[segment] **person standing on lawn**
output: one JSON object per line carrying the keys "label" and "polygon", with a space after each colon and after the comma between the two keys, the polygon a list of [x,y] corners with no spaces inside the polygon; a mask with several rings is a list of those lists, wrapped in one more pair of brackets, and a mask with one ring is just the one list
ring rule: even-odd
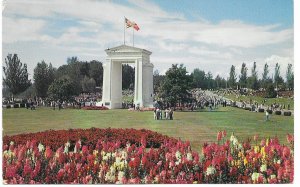
{"label": "person standing on lawn", "polygon": [[266,109],[266,116],[265,121],[269,121],[269,113]]}

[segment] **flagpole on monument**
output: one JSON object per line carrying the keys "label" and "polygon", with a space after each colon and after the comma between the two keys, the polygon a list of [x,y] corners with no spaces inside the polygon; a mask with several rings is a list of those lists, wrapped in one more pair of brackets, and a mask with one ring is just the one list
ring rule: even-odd
{"label": "flagpole on monument", "polygon": [[126,23],[125,19],[126,20],[124,15],[124,38],[123,36],[124,40],[124,46],[125,44],[125,32]]}

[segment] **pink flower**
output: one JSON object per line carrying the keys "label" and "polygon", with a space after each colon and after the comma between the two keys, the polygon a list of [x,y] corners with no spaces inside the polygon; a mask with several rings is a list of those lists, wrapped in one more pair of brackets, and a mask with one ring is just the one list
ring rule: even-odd
{"label": "pink flower", "polygon": [[87,155],[89,152],[88,148],[85,144],[83,147],[82,145],[82,151],[83,155]]}
{"label": "pink flower", "polygon": [[9,178],[15,177],[17,170],[15,166],[9,165],[8,167],[7,165],[6,172],[5,174],[7,175],[4,177]]}
{"label": "pink flower", "polygon": [[294,136],[290,134],[287,134],[287,139],[288,143],[293,143],[294,141]]}
{"label": "pink flower", "polygon": [[257,133],[255,136],[254,134],[254,141],[257,141],[259,136]]}
{"label": "pink flower", "polygon": [[52,157],[52,151],[49,146],[46,146],[45,155],[46,158],[49,159]]}
{"label": "pink flower", "polygon": [[226,137],[227,133],[226,130],[223,130],[222,132],[222,136],[223,138]]}
{"label": "pink flower", "polygon": [[222,131],[219,131],[217,135],[217,141],[220,141],[222,138]]}
{"label": "pink flower", "polygon": [[284,147],[283,150],[283,152],[282,153],[284,158],[288,158],[290,155],[290,149],[288,147]]}
{"label": "pink flower", "polygon": [[147,141],[146,140],[146,136],[144,134],[141,139],[141,143],[143,147],[146,147]]}

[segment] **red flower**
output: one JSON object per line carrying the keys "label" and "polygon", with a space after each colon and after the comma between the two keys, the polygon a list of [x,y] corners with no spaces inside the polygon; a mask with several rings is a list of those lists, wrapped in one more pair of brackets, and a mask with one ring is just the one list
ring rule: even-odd
{"label": "red flower", "polygon": [[60,169],[58,172],[56,177],[58,181],[62,181],[62,180],[64,176],[65,170],[64,169]]}

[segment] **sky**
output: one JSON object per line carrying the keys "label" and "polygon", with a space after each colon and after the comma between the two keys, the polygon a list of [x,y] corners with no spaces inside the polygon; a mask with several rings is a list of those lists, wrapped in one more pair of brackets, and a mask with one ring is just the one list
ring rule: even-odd
{"label": "sky", "polygon": [[[279,63],[281,67],[281,76],[285,77],[287,64],[294,64],[294,35],[293,0],[191,0],[187,1],[179,0],[154,0],[150,1],[138,0],[117,0],[111,1],[105,0],[101,1],[93,0],[53,0],[49,1],[37,0],[6,0],[4,4],[2,16],[2,61],[10,53],[17,53],[22,62],[27,63],[31,79],[34,68],[39,61],[44,60],[56,67],[66,64],[68,57],[76,56],[83,61],[97,60],[105,63],[106,56],[105,49],[115,47],[123,44],[124,16],[139,25],[140,29],[134,33],[134,46],[152,51],[151,61],[154,65],[154,69],[163,74],[174,64],[184,64],[190,74],[196,68],[212,73],[214,77],[219,75],[227,79],[231,65],[236,66],[236,72],[239,76],[242,63],[246,63],[250,75],[254,60],[257,64],[258,74],[261,78],[264,64],[269,63],[271,77],[274,73],[275,63]],[[126,45],[132,45],[132,29],[128,28],[126,32]]]}

